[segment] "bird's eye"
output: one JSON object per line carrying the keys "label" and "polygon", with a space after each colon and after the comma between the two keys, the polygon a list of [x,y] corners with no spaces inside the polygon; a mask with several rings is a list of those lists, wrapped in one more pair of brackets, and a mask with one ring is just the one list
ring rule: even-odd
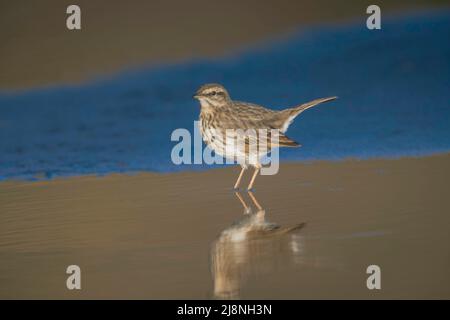
{"label": "bird's eye", "polygon": [[211,97],[212,96],[215,96],[216,95],[216,91],[214,91],[210,92]]}

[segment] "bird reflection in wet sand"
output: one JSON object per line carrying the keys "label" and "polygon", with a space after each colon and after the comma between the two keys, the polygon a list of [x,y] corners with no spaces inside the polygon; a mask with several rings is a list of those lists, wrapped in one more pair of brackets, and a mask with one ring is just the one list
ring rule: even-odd
{"label": "bird reflection in wet sand", "polygon": [[280,264],[285,257],[291,258],[300,253],[297,244],[292,243],[298,240],[294,237],[306,224],[302,223],[287,227],[283,227],[266,221],[266,213],[257,200],[252,192],[247,192],[255,207],[248,206],[241,193],[235,192],[244,209],[244,216],[238,221],[223,231],[213,244],[211,251],[212,274],[214,282],[214,297],[221,299],[228,299],[239,298],[239,294],[242,283],[247,277],[253,275],[266,274],[275,269],[276,265]]}

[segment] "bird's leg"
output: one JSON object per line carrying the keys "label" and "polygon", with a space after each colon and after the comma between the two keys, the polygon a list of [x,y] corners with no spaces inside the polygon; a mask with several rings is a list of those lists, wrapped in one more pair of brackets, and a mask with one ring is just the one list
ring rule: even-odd
{"label": "bird's leg", "polygon": [[248,191],[249,196],[252,200],[256,207],[257,207],[258,211],[262,211],[263,209],[262,207],[257,200],[252,191]]}
{"label": "bird's leg", "polygon": [[248,186],[247,190],[252,190],[254,182],[258,173],[259,173],[260,169],[260,167],[255,167],[255,170],[249,185]]}
{"label": "bird's leg", "polygon": [[234,186],[235,191],[237,189],[238,189],[242,178],[245,170],[247,169],[245,168],[247,167],[243,166],[236,182]]}
{"label": "bird's leg", "polygon": [[257,208],[258,210],[255,215],[257,223],[263,224],[265,221],[265,211],[256,199],[256,198],[253,193],[254,192],[248,191],[248,194],[249,196],[252,200],[254,204]]}
{"label": "bird's leg", "polygon": [[235,192],[235,194],[238,198],[244,208],[244,214],[248,214],[251,213],[251,208],[247,205],[242,197],[239,192]]}

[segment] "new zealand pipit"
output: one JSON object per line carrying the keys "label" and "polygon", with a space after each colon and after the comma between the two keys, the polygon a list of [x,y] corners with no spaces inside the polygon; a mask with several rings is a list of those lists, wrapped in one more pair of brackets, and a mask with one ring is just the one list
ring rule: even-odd
{"label": "new zealand pipit", "polygon": [[[200,87],[194,96],[201,103],[200,122],[200,131],[206,144],[219,155],[236,160],[243,167],[233,188],[238,189],[244,172],[250,164],[255,170],[247,189],[252,190],[255,179],[261,168],[260,159],[274,147],[299,147],[298,143],[289,138],[284,134],[296,116],[305,110],[324,102],[336,99],[338,97],[332,97],[317,99],[301,105],[279,111],[268,109],[252,103],[233,101],[224,87],[218,84],[207,84]],[[271,135],[275,129],[277,133],[275,141]],[[244,141],[241,149],[236,140]],[[252,148],[252,142],[256,144],[257,148]],[[264,148],[257,147],[264,143]],[[255,132],[254,136],[250,132]]]}

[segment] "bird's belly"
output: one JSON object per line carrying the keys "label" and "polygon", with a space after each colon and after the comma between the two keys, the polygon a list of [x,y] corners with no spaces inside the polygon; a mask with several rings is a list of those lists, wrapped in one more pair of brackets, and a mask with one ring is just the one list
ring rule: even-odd
{"label": "bird's belly", "polygon": [[237,145],[237,140],[235,136],[227,136],[220,134],[217,130],[206,128],[202,128],[201,132],[203,139],[209,148],[213,150],[217,154],[227,159],[233,160],[240,164],[244,165],[258,165],[260,162],[260,158],[269,152],[266,150],[262,151],[257,148],[258,147],[252,148]]}

